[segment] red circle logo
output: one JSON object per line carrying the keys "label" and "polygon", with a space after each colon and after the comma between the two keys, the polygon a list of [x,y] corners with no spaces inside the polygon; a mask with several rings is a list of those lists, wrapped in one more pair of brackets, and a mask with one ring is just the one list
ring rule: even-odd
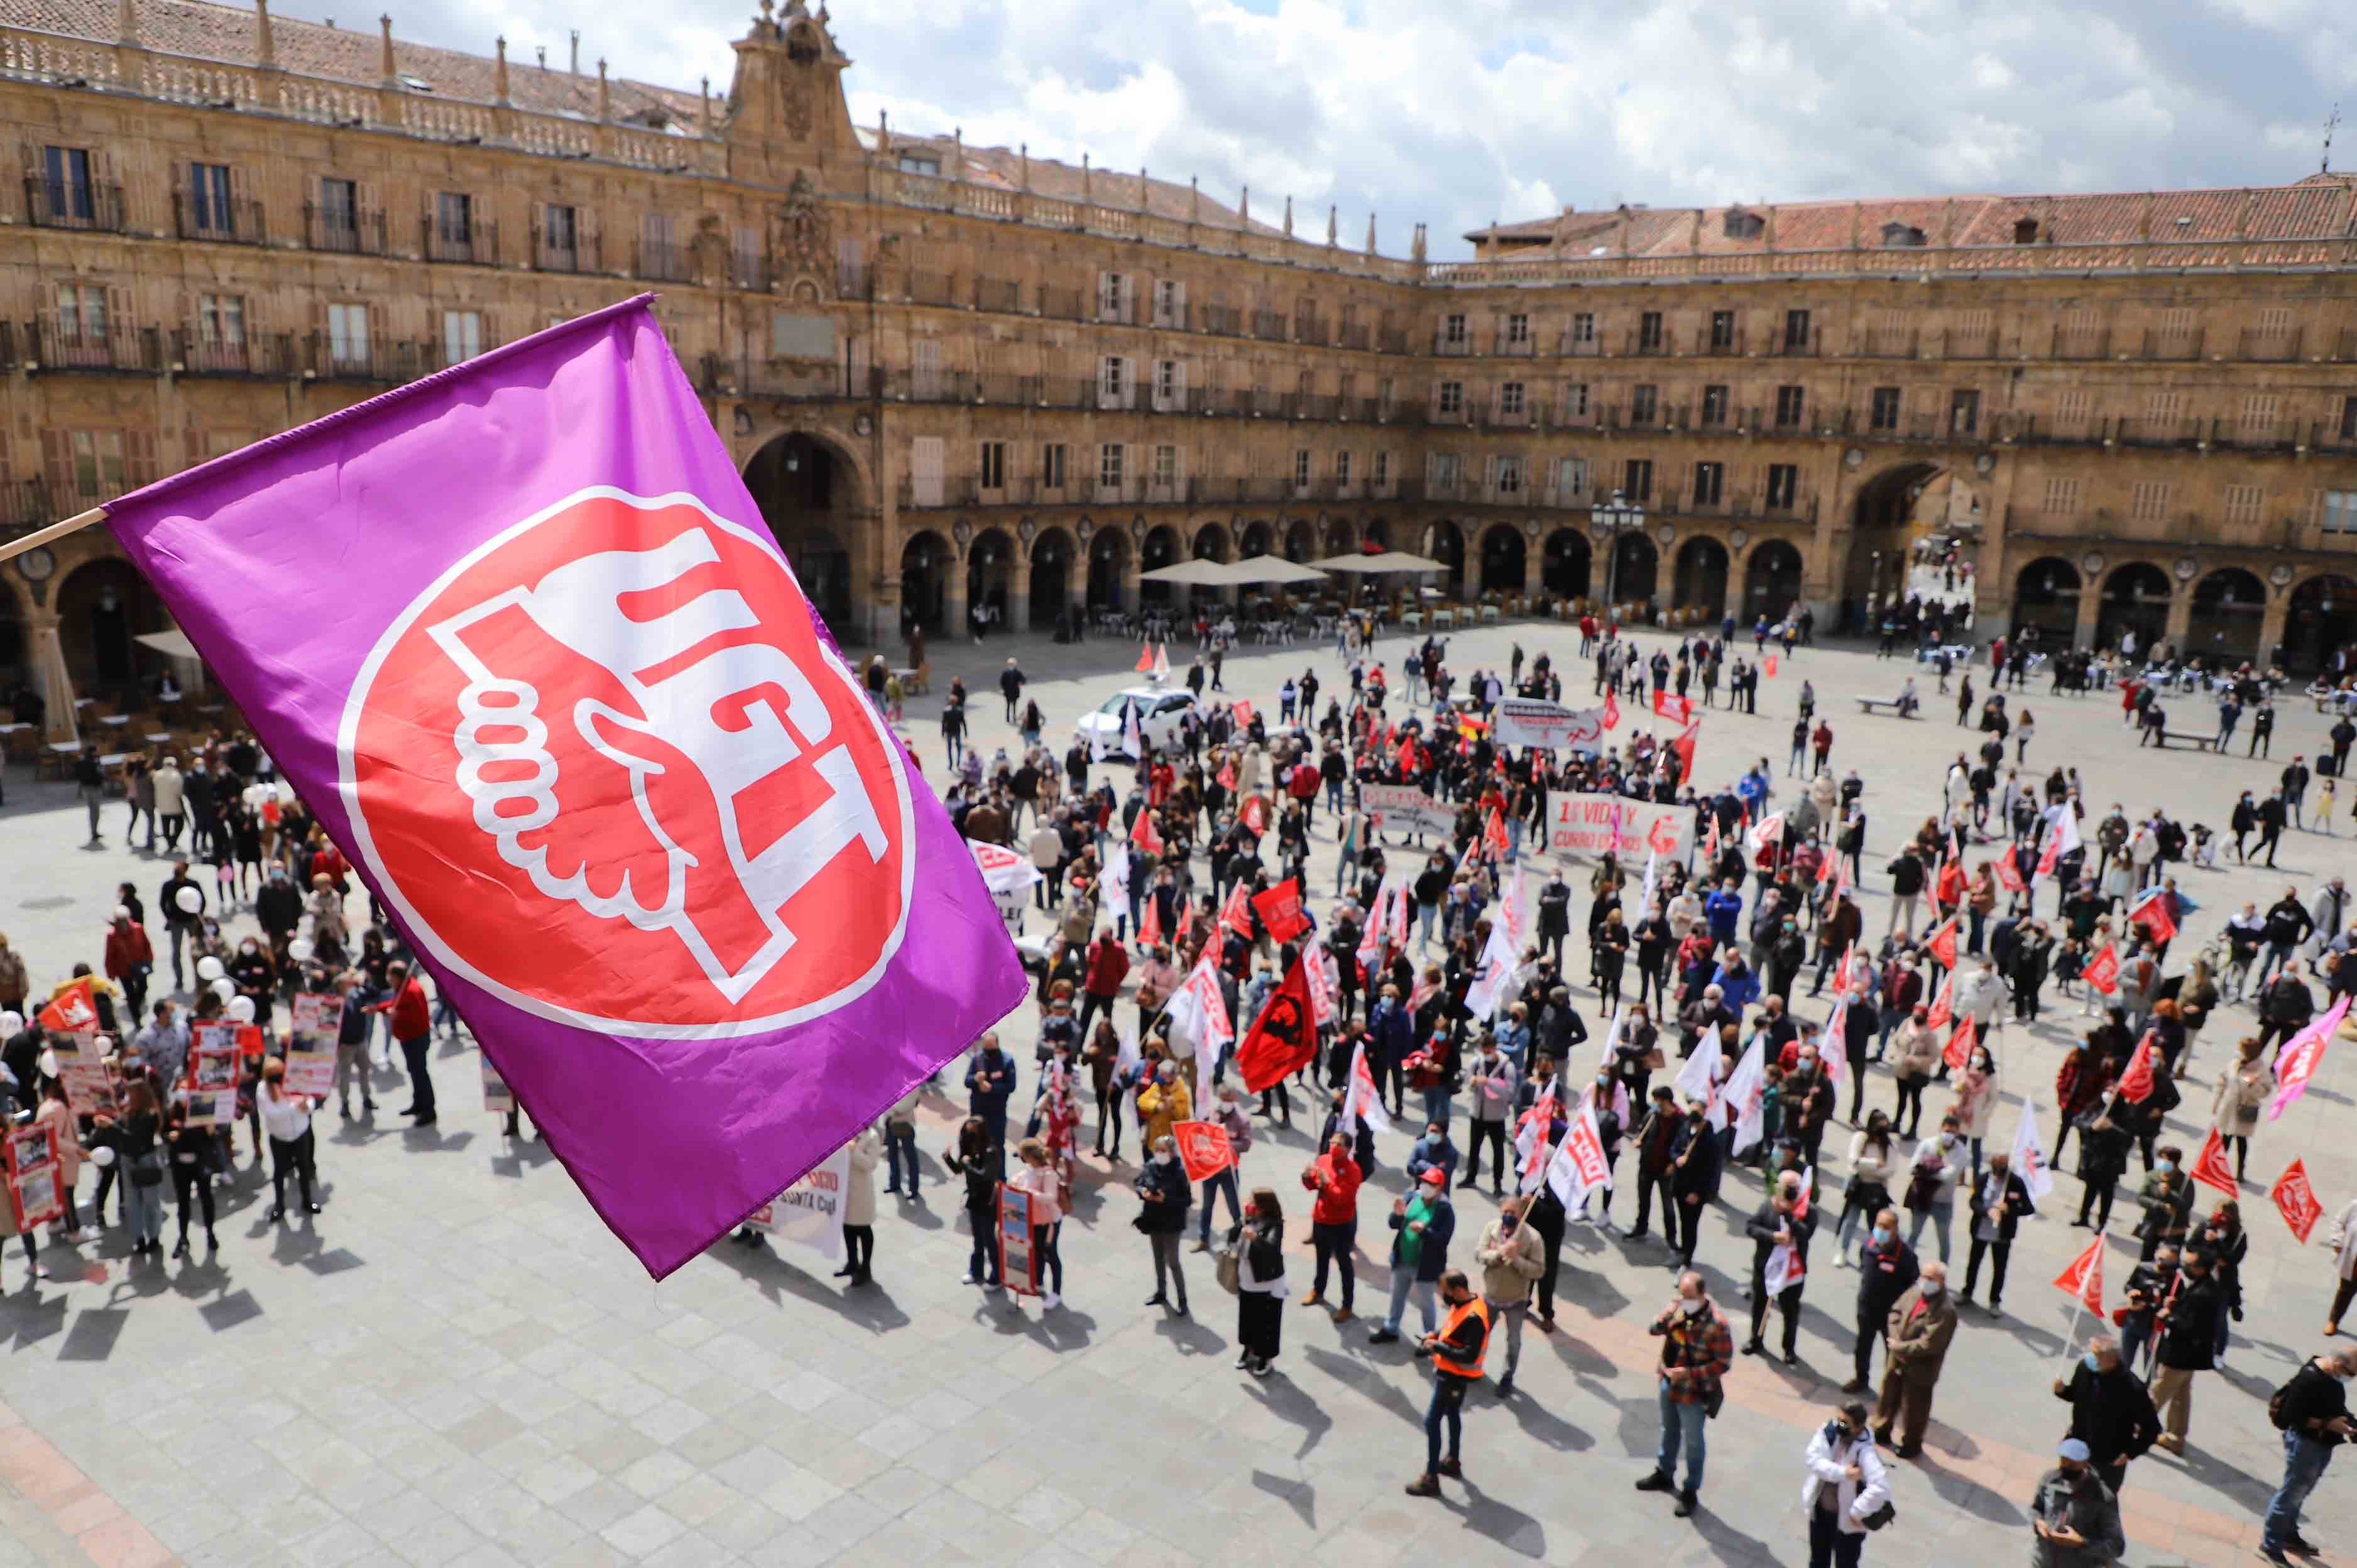
{"label": "red circle logo", "polygon": [[816,624],[773,542],[680,494],[651,499],[604,488],[582,491],[499,534],[421,593],[379,639],[349,696],[339,736],[341,786],[361,854],[421,942],[474,982],[533,1014],[624,1035],[690,1036],[748,1034],[818,1015],[856,999],[879,976],[904,933],[913,861],[910,796],[898,747]]}

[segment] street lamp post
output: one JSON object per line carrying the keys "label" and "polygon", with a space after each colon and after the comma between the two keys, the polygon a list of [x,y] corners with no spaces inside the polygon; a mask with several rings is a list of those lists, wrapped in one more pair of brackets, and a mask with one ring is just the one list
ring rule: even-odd
{"label": "street lamp post", "polygon": [[1641,527],[1643,519],[1642,506],[1631,502],[1622,490],[1615,489],[1608,501],[1598,503],[1591,510],[1592,522],[1606,532],[1608,557],[1605,601],[1609,612],[1617,603],[1618,538],[1625,527]]}

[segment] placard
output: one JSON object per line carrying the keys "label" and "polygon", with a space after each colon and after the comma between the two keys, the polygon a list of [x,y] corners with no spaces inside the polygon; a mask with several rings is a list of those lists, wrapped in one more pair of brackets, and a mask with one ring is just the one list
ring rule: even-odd
{"label": "placard", "polygon": [[1494,741],[1501,746],[1534,746],[1546,749],[1566,749],[1592,756],[1601,750],[1607,725],[1604,707],[1576,709],[1535,699],[1505,698],[1494,705]]}
{"label": "placard", "polygon": [[343,998],[336,993],[305,993],[294,996],[291,1008],[293,1026],[285,1056],[285,1091],[323,1101],[334,1093],[336,1048],[341,1021]]}
{"label": "placard", "polygon": [[5,1165],[9,1200],[15,1208],[17,1229],[21,1233],[62,1216],[64,1204],[60,1184],[55,1124],[39,1122],[9,1130],[5,1145]]}
{"label": "placard", "polygon": [[1031,1193],[1003,1183],[999,1184],[996,1222],[1004,1288],[1017,1294],[1035,1295],[1039,1294],[1037,1276],[1038,1261],[1032,1246]]}
{"label": "placard", "polygon": [[58,1063],[58,1075],[66,1089],[70,1106],[78,1117],[119,1112],[121,1093],[118,1072],[101,1057],[95,1046],[95,1030],[82,1030],[59,1039],[51,1048]]}
{"label": "placard", "polygon": [[501,1115],[512,1113],[517,1109],[512,1091],[487,1054],[479,1054],[484,1108],[487,1112]]}
{"label": "placard", "polygon": [[236,1024],[210,1020],[192,1026],[188,1083],[188,1124],[194,1126],[231,1126],[236,1122],[238,1086],[242,1063]]}
{"label": "placard", "polygon": [[1654,804],[1609,793],[1584,792],[1554,795],[1550,803],[1548,849],[1556,854],[1600,854],[1609,850],[1625,860],[1633,854],[1654,853],[1665,858],[1684,858],[1691,853],[1694,814],[1691,806]]}
{"label": "placard", "polygon": [[1360,807],[1368,817],[1371,830],[1434,834],[1444,837],[1454,832],[1456,811],[1412,785],[1364,784],[1360,787]]}
{"label": "placard", "polygon": [[755,1211],[745,1223],[786,1241],[804,1246],[832,1260],[842,1257],[843,1200],[847,1186],[850,1150],[846,1144],[769,1203]]}

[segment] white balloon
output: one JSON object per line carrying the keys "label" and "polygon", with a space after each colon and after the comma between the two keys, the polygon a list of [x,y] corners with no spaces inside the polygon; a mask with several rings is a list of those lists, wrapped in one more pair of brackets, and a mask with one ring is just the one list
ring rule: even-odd
{"label": "white balloon", "polygon": [[54,1079],[59,1076],[59,1062],[53,1049],[44,1049],[38,1054],[38,1064],[40,1072],[46,1078]]}
{"label": "white balloon", "polygon": [[175,891],[174,900],[178,908],[187,913],[197,913],[201,909],[203,901],[199,890],[192,886],[184,886]]}
{"label": "white balloon", "polygon": [[307,940],[296,939],[288,943],[288,955],[297,962],[307,962],[312,959],[316,950],[313,943]]}
{"label": "white balloon", "polygon": [[211,983],[212,993],[225,1003],[233,999],[237,993],[234,983],[225,977],[214,980]]}
{"label": "white balloon", "polygon": [[242,1024],[253,1022],[256,1015],[255,1004],[252,998],[241,995],[229,1000],[224,1012],[230,1019]]}
{"label": "white balloon", "polygon": [[91,1158],[93,1164],[102,1169],[113,1165],[116,1158],[116,1152],[113,1147],[102,1144],[91,1151]]}
{"label": "white balloon", "polygon": [[221,979],[225,973],[225,968],[217,957],[206,956],[197,961],[196,972],[199,981],[210,983]]}
{"label": "white balloon", "polygon": [[23,1015],[16,1011],[0,1011],[0,1036],[12,1037],[24,1030],[25,1023]]}

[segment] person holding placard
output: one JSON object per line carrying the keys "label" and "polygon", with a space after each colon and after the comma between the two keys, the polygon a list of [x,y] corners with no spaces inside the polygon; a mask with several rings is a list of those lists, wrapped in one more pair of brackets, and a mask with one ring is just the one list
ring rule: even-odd
{"label": "person holding placard", "polygon": [[267,1218],[273,1223],[282,1219],[285,1211],[285,1187],[290,1169],[295,1175],[304,1212],[315,1216],[322,1211],[314,1196],[315,1144],[311,1121],[312,1100],[308,1096],[288,1092],[285,1083],[286,1067],[283,1058],[272,1057],[264,1062],[256,1098],[262,1125],[270,1144],[274,1203]]}

